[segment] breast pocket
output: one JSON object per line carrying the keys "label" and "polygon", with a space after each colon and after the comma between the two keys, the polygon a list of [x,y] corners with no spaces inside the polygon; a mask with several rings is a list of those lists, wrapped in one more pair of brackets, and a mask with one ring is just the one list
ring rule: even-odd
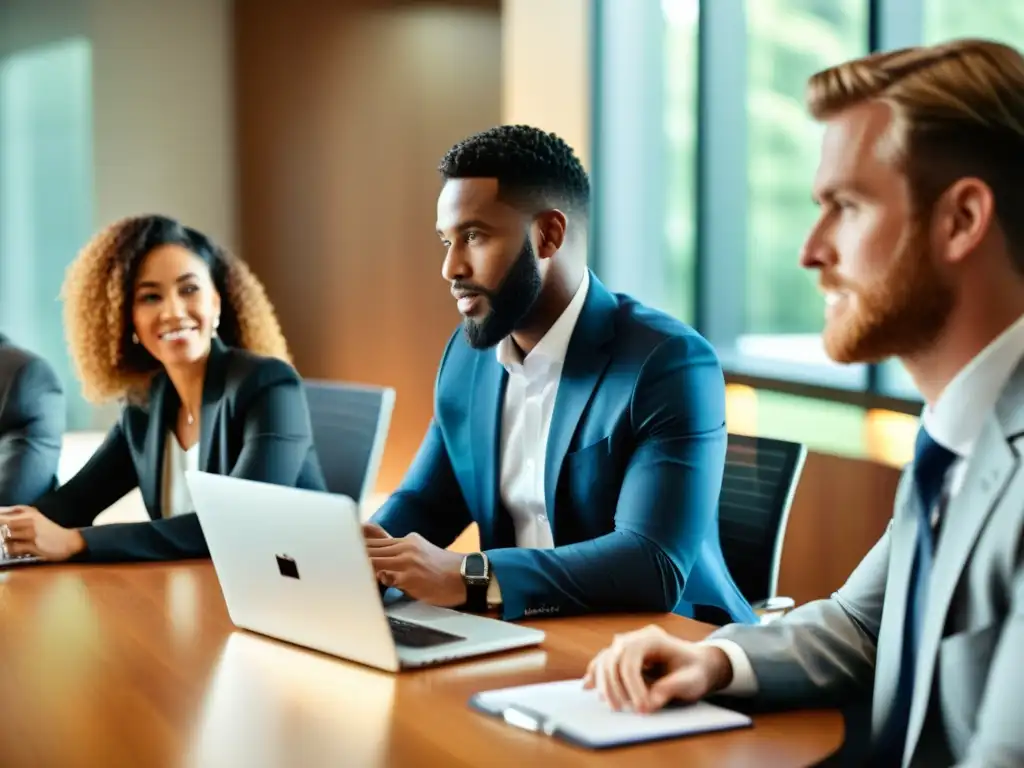
{"label": "breast pocket", "polygon": [[1002,625],[1000,620],[979,628],[960,632],[946,637],[940,642],[938,656],[938,683],[943,713],[949,728],[949,733],[955,753],[962,755],[976,727],[976,718]]}
{"label": "breast pocket", "polygon": [[621,471],[613,451],[612,437],[608,436],[577,451],[567,454],[565,462],[568,498],[564,499],[574,508],[581,511],[580,519],[595,524],[600,533],[607,533],[612,529],[615,507],[621,483]]}

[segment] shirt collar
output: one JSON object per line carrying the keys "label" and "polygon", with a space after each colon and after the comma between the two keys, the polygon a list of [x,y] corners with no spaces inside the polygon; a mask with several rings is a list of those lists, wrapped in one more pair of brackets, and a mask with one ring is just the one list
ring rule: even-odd
{"label": "shirt collar", "polygon": [[984,425],[985,420],[994,408],[1003,389],[1024,353],[1024,315],[1005,330],[963,368],[946,387],[934,405],[925,407],[921,420],[930,436],[938,443],[961,457],[968,456]]}
{"label": "shirt collar", "polygon": [[587,269],[572,299],[567,307],[526,358],[522,358],[511,336],[507,336],[498,343],[496,350],[497,359],[507,370],[534,360],[543,361],[549,364],[563,364],[571,338],[584,304],[589,287],[589,269]]}

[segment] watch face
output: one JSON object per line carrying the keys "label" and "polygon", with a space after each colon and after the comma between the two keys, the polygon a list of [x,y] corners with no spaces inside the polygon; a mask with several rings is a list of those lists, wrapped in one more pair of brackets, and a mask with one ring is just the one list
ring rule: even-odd
{"label": "watch face", "polygon": [[480,579],[485,577],[486,573],[484,561],[483,557],[477,553],[466,556],[464,573],[467,578],[473,578]]}

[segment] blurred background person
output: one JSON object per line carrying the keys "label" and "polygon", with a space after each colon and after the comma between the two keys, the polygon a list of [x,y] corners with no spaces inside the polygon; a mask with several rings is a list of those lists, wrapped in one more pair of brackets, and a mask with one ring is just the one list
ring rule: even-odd
{"label": "blurred background person", "polygon": [[44,359],[15,345],[4,335],[0,333],[0,505],[5,506],[31,503],[55,487],[63,434],[66,423],[66,409],[63,389],[51,365]]}

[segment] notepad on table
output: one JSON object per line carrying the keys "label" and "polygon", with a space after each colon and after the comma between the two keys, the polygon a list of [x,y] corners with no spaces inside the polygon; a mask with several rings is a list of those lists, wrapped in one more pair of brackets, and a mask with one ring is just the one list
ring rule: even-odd
{"label": "notepad on table", "polygon": [[502,718],[510,725],[541,733],[592,749],[598,749],[746,727],[754,724],[749,716],[703,701],[687,705],[675,706],[646,714],[613,710],[599,698],[596,691],[583,689],[582,680],[577,679],[485,691],[474,695],[470,700],[471,706],[487,714]]}

